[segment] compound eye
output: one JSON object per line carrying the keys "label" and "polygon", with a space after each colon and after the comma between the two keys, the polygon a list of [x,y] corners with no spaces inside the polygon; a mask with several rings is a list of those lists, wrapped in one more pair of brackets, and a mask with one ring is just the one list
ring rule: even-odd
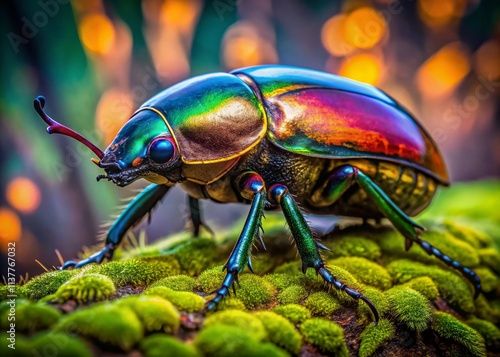
{"label": "compound eye", "polygon": [[173,143],[169,140],[165,138],[160,138],[155,140],[150,144],[149,151],[149,156],[151,160],[158,164],[162,164],[166,163],[171,160],[175,153],[175,148]]}

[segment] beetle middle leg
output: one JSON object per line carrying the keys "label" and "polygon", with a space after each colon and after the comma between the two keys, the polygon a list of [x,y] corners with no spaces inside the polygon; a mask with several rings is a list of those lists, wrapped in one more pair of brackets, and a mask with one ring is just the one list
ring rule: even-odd
{"label": "beetle middle leg", "polygon": [[259,232],[266,196],[265,184],[261,176],[254,172],[247,172],[240,175],[237,180],[237,187],[242,197],[252,201],[251,207],[246,222],[229,258],[223,268],[227,273],[221,287],[215,292],[215,296],[207,303],[206,308],[208,310],[215,308],[218,303],[228,294],[231,287],[235,290],[234,286],[234,282],[238,283],[238,274],[242,271],[247,264],[252,271],[250,256],[251,247],[255,237],[259,235]]}
{"label": "beetle middle leg", "polygon": [[87,258],[77,262],[71,260],[64,263],[60,269],[62,270],[70,268],[80,268],[91,263],[100,263],[105,259],[111,259],[115,249],[120,243],[128,230],[129,229],[139,223],[142,218],[147,215],[167,193],[170,188],[169,186],[153,184],[147,187],[133,199],[123,211],[112,225],[107,233],[104,248]]}
{"label": "beetle middle leg", "polygon": [[424,228],[412,221],[385,193],[381,188],[359,169],[350,165],[345,165],[335,169],[323,187],[317,190],[312,196],[312,201],[316,204],[324,206],[333,204],[337,200],[356,182],[369,196],[383,215],[388,218],[395,227],[406,239],[406,250],[410,249],[412,242],[420,245],[429,255],[433,255],[446,264],[460,271],[465,278],[471,282],[475,290],[475,299],[481,291],[481,286],[480,279],[474,271],[446,255],[442,252],[425,241],[419,238],[418,233],[424,230]]}
{"label": "beetle middle leg", "polygon": [[194,237],[198,237],[200,232],[200,228],[203,227],[213,236],[215,235],[212,229],[207,225],[203,221],[202,216],[202,212],[199,201],[197,198],[192,197],[188,195],[188,204],[193,233]]}
{"label": "beetle middle leg", "polygon": [[360,299],[364,301],[372,311],[375,319],[374,323],[377,324],[379,319],[379,315],[377,310],[371,301],[359,292],[349,287],[334,277],[326,267],[324,262],[319,253],[318,248],[323,247],[315,241],[310,228],[292,196],[285,185],[275,184],[269,190],[270,201],[280,205],[293,236],[302,261],[302,270],[304,274],[308,268],[314,268],[319,275],[329,284],[334,286],[337,289],[343,291],[356,300]]}

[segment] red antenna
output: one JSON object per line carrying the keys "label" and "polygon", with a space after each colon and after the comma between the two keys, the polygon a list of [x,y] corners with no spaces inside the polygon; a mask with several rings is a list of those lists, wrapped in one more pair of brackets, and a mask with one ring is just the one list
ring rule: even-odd
{"label": "red antenna", "polygon": [[45,105],[45,98],[42,96],[38,96],[34,101],[34,107],[37,112],[42,119],[48,124],[47,131],[50,134],[60,134],[68,136],[80,142],[86,146],[91,150],[101,159],[103,158],[103,153],[101,149],[100,149],[83,136],[71,129],[61,124],[54,120],[44,112],[43,108]]}

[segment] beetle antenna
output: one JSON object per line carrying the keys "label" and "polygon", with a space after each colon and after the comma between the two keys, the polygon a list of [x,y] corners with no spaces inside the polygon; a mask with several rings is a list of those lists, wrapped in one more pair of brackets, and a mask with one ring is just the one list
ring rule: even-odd
{"label": "beetle antenna", "polygon": [[38,96],[34,101],[34,107],[37,112],[42,119],[48,124],[47,131],[50,134],[60,134],[68,136],[80,142],[86,146],[91,150],[101,159],[103,158],[103,153],[101,149],[100,149],[83,136],[71,129],[59,123],[46,114],[43,109],[45,105],[45,98],[42,96]]}

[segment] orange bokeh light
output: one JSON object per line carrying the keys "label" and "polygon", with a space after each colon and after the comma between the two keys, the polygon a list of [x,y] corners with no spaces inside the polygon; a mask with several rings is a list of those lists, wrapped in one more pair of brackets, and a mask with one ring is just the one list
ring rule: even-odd
{"label": "orange bokeh light", "polygon": [[381,75],[381,62],[375,56],[368,54],[358,54],[353,56],[346,59],[341,66],[339,73],[342,76],[356,80],[362,82],[373,85],[377,84],[379,82]]}
{"label": "orange bokeh light", "polygon": [[103,55],[109,52],[112,48],[115,37],[115,29],[110,19],[104,15],[99,13],[92,13],[83,17],[79,25],[79,31],[81,40],[85,48],[94,54]]}
{"label": "orange bokeh light", "polygon": [[198,17],[198,15],[201,5],[199,0],[168,0],[163,3],[160,12],[160,22],[166,25],[174,26],[177,29],[181,30],[181,32],[189,32],[193,27],[194,23]]}
{"label": "orange bokeh light", "polygon": [[347,43],[358,48],[363,49],[371,48],[381,41],[387,29],[387,25],[383,16],[373,8],[369,7],[363,7],[357,9],[348,15],[344,23],[342,36]]}
{"label": "orange bokeh light", "polygon": [[327,21],[322,27],[321,36],[322,43],[326,50],[331,54],[335,56],[344,56],[350,54],[355,48],[347,42],[343,37],[343,31],[347,17],[347,15],[341,14],[334,16]]}
{"label": "orange bokeh light", "polygon": [[110,144],[120,129],[130,117],[133,112],[133,107],[134,103],[132,95],[127,91],[121,90],[116,88],[112,88],[104,92],[99,101],[96,112],[96,123],[97,127],[104,135],[104,140],[106,145]]}
{"label": "orange bokeh light", "polygon": [[445,25],[452,21],[454,18],[458,18],[462,16],[465,9],[466,1],[464,0],[419,0],[418,5],[419,14],[424,23],[432,27]]}
{"label": "orange bokeh light", "polygon": [[454,42],[443,47],[420,66],[416,76],[417,84],[421,92],[432,97],[438,97],[448,94],[453,91],[456,86],[460,83],[470,70],[470,66],[467,52],[463,45],[457,42]]}
{"label": "orange bokeh light", "polygon": [[0,207],[0,238],[2,250],[6,250],[8,242],[15,242],[19,240],[21,236],[22,231],[21,222],[19,216],[15,212],[8,208]]}
{"label": "orange bokeh light", "polygon": [[29,179],[24,177],[17,177],[8,184],[6,192],[7,200],[12,207],[23,213],[31,213],[35,211],[39,206],[41,198],[40,192],[36,184]]}

